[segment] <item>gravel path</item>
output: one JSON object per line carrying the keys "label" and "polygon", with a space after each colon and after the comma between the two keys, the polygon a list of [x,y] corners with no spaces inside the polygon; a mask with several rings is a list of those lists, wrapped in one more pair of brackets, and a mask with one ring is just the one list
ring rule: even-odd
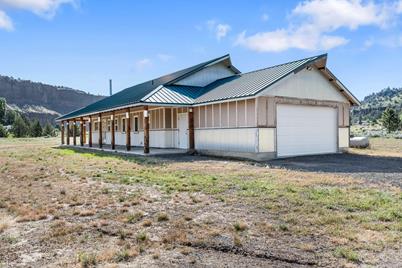
{"label": "gravel path", "polygon": [[298,157],[268,161],[267,164],[273,167],[282,168],[293,170],[313,172],[322,172],[327,173],[342,174],[366,180],[372,183],[383,183],[390,184],[394,186],[402,188],[402,158],[396,157],[389,157],[373,156],[353,154],[336,154],[334,155],[322,155]]}

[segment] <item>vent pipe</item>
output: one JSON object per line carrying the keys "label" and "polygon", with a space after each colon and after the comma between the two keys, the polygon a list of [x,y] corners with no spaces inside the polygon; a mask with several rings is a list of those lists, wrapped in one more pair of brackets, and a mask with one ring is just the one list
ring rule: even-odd
{"label": "vent pipe", "polygon": [[112,79],[109,79],[109,86],[110,96],[112,96]]}

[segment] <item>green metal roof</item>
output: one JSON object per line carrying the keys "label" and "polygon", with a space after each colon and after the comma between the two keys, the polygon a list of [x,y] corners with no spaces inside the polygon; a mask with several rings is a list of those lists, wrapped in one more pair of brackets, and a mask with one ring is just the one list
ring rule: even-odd
{"label": "green metal roof", "polygon": [[200,70],[211,63],[218,62],[225,59],[229,57],[229,55],[226,55],[207,61],[185,69],[166,75],[160,77],[134,86],[123,90],[111,96],[94,103],[82,108],[60,117],[55,120],[61,121],[59,120],[69,119],[95,113],[113,109],[114,108],[122,107],[141,102],[143,98],[162,85],[168,84],[174,81],[181,79],[190,75]]}
{"label": "green metal roof", "polygon": [[326,54],[321,55],[286,63],[247,73],[234,75],[229,77],[218,80],[204,87],[174,86],[161,87],[161,88],[143,101],[147,102],[165,104],[196,104],[253,96],[283,78],[301,68],[318,60],[326,58]]}
{"label": "green metal roof", "polygon": [[[132,87],[124,90],[116,94],[76,111],[58,118],[59,120],[72,118],[138,103],[150,104],[181,105],[192,105],[224,100],[251,97],[256,95],[263,90],[269,87],[287,76],[312,64],[317,63],[326,71],[325,65],[327,54],[323,54],[266,68],[259,70],[241,74],[234,68],[236,74],[232,76],[215,81],[204,87],[176,85],[175,82],[183,78],[200,70],[206,66],[224,59],[228,57],[228,55],[205,62],[183,70]],[[359,105],[359,101],[342,85],[344,94],[355,103]],[[328,74],[332,76],[328,69]]]}

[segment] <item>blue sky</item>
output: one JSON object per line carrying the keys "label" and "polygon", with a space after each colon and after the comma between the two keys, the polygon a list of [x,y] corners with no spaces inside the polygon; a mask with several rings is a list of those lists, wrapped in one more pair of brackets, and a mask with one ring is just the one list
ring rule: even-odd
{"label": "blue sky", "polygon": [[388,86],[402,88],[402,0],[385,1],[331,0],[283,1],[253,0],[247,1],[158,1],[154,0],[144,1],[121,0],[117,1],[97,0],[0,0],[0,74],[57,85],[63,85],[97,94],[108,94],[108,79],[112,77],[115,92],[143,81],[229,53],[235,66],[244,72],[323,53],[329,53],[328,66],[339,79],[359,98]]}

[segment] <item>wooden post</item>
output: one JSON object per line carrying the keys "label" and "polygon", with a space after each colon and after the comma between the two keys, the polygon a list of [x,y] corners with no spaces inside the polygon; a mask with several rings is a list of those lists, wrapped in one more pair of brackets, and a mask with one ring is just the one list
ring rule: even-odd
{"label": "wooden post", "polygon": [[111,126],[111,142],[112,150],[116,149],[115,148],[115,115],[113,110],[111,118],[112,119]]}
{"label": "wooden post", "polygon": [[73,145],[76,146],[76,120],[74,120],[73,123]]}
{"label": "wooden post", "polygon": [[126,150],[129,151],[131,150],[131,123],[130,108],[127,108],[126,117]]}
{"label": "wooden post", "polygon": [[81,116],[80,125],[80,146],[84,146],[84,122],[82,117]]}
{"label": "wooden post", "polygon": [[144,106],[144,153],[147,154],[148,154],[150,150],[149,149],[149,115],[148,106]]}
{"label": "wooden post", "polygon": [[65,142],[64,141],[64,130],[65,132],[64,127],[64,121],[62,121],[61,124],[60,128],[61,130],[61,143],[63,146]]}
{"label": "wooden post", "polygon": [[102,148],[102,121],[101,114],[99,114],[98,119],[98,129],[99,127],[98,132],[99,130],[98,140],[99,148]]}
{"label": "wooden post", "polygon": [[92,119],[90,115],[88,123],[89,136],[88,145],[90,147],[92,147]]}
{"label": "wooden post", "polygon": [[66,125],[67,123],[67,135],[66,144],[69,145],[70,145],[70,128],[69,124],[70,126],[70,121],[67,121]]}
{"label": "wooden post", "polygon": [[193,151],[195,149],[194,134],[194,117],[193,108],[189,108],[188,118],[189,134],[189,147],[190,151]]}

